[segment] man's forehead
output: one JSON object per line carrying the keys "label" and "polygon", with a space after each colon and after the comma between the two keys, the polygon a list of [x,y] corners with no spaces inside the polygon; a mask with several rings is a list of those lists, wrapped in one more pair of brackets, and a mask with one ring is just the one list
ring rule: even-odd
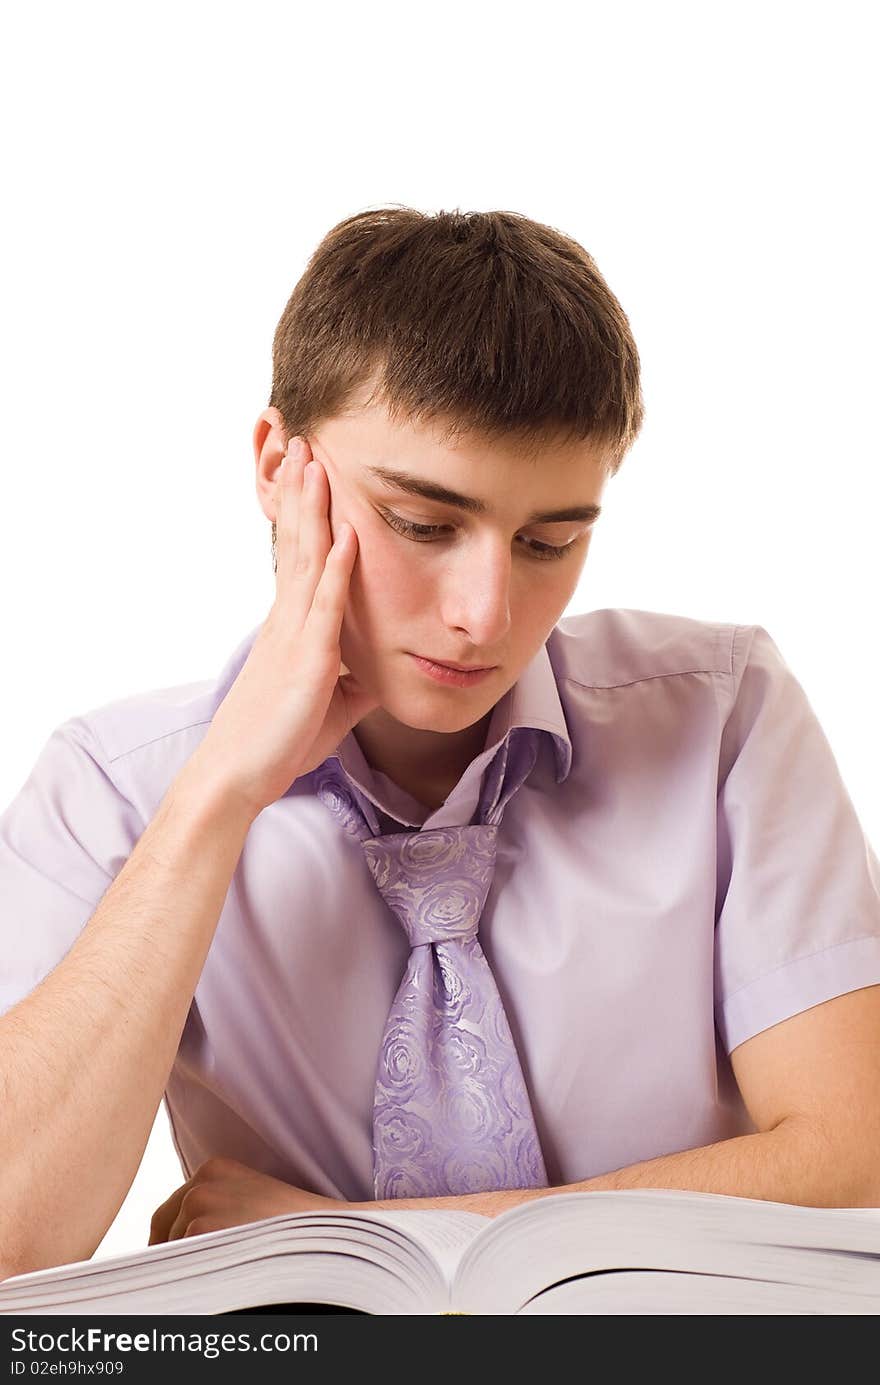
{"label": "man's forehead", "polygon": [[407,466],[417,471],[447,457],[471,465],[489,467],[513,463],[551,461],[602,470],[608,467],[610,450],[607,442],[594,439],[572,439],[561,426],[527,432],[520,430],[489,435],[445,416],[414,420],[392,417],[385,404],[378,400],[367,405],[353,404],[338,416],[338,426],[347,441],[360,437],[366,449],[355,458],[361,465],[371,460],[390,467]]}

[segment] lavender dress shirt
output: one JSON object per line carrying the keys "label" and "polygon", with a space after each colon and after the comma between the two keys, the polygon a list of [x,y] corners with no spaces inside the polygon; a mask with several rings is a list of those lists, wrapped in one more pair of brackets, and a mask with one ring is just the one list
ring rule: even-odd
{"label": "lavender dress shirt", "polygon": [[[561,619],[514,687],[494,707],[486,741],[442,807],[431,811],[368,766],[353,733],[337,751],[351,782],[379,808],[382,831],[470,822],[485,769],[509,729],[520,724],[545,729],[536,766],[507,807],[499,835],[497,867],[478,935],[502,996],[522,1063],[551,1185],[576,1182],[628,1164],[754,1131],[728,1063],[730,1051],[752,1035],[839,994],[880,982],[880,869],[806,694],[766,630],[633,609],[603,609]],[[210,1155],[225,1155],[314,1192],[357,1202],[372,1198],[371,1128],[377,1057],[386,1020],[410,952],[404,932],[373,884],[359,844],[337,828],[303,776],[254,820],[232,880],[167,1084],[165,1102],[185,1179]],[[0,819],[0,1014],[29,993],[69,950],[206,729],[247,656],[259,626],[243,640],[216,678],[118,700],[69,719],[52,732],[24,785]]]}

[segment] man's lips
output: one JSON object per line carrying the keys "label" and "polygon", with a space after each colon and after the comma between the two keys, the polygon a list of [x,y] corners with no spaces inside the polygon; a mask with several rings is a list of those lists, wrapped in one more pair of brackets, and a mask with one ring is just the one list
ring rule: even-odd
{"label": "man's lips", "polygon": [[493,665],[486,665],[466,664],[458,663],[447,660],[441,660],[432,656],[422,655],[415,656],[428,661],[457,671],[468,672],[482,671],[489,668],[496,667]]}

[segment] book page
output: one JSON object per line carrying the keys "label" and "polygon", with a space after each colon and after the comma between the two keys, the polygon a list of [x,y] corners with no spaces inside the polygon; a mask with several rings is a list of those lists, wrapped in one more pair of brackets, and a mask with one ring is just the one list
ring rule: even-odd
{"label": "book page", "polygon": [[399,1211],[383,1211],[360,1213],[396,1227],[426,1249],[435,1259],[447,1281],[451,1284],[454,1273],[465,1249],[475,1237],[493,1219],[484,1215],[460,1211],[436,1209],[403,1209]]}
{"label": "book page", "polygon": [[614,1271],[567,1280],[538,1294],[517,1310],[520,1315],[687,1315],[877,1315],[876,1298],[855,1292],[724,1275],[667,1271]]}
{"label": "book page", "polygon": [[462,1254],[452,1292],[454,1305],[478,1314],[515,1313],[547,1289],[567,1279],[612,1271],[638,1272],[657,1271],[771,1281],[822,1291],[860,1294],[880,1303],[880,1216],[875,1208],[820,1208],[692,1191],[633,1189],[556,1193],[524,1202],[493,1219]]}
{"label": "book page", "polygon": [[284,1301],[329,1301],[370,1313],[441,1313],[450,1302],[450,1270],[473,1233],[487,1219],[469,1214],[437,1211],[359,1212],[328,1214],[290,1214],[158,1245],[121,1257],[49,1268],[0,1283],[0,1313],[69,1312],[215,1313],[244,1305],[275,1302],[282,1284]]}

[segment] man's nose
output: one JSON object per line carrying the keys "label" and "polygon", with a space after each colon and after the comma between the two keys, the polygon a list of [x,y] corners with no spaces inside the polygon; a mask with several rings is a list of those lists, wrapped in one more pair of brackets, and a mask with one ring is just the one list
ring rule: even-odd
{"label": "man's nose", "polygon": [[511,624],[510,599],[512,559],[511,551],[506,541],[495,536],[487,536],[466,545],[450,561],[441,595],[441,611],[445,624],[466,631],[472,644],[487,652],[494,651],[506,636]]}

